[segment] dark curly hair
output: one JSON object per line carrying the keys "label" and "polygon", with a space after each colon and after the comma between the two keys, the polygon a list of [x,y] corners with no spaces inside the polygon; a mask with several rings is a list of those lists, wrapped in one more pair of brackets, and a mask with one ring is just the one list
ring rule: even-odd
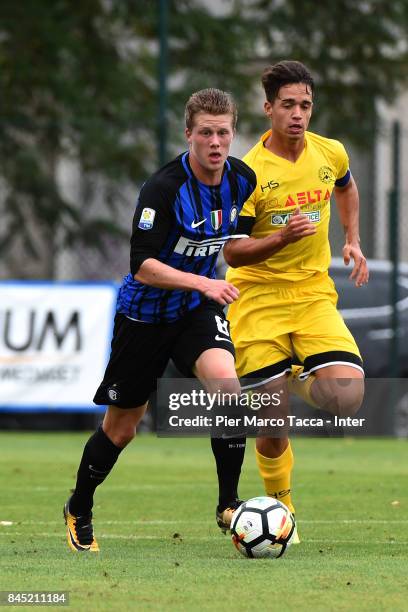
{"label": "dark curly hair", "polygon": [[308,69],[300,62],[292,60],[285,60],[273,65],[266,67],[262,75],[262,82],[267,100],[272,103],[277,96],[279,90],[282,86],[295,83],[304,83],[309,86],[313,97],[314,89],[314,81],[312,76]]}

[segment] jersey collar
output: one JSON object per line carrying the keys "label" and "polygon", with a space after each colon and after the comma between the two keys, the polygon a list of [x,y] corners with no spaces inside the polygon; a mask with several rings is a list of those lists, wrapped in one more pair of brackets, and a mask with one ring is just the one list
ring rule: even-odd
{"label": "jersey collar", "polygon": [[[184,169],[189,177],[190,178],[194,178],[198,180],[193,173],[190,165],[189,158],[189,151],[186,151],[186,152],[182,154],[181,158]],[[231,167],[229,160],[227,158],[224,164],[223,175],[222,173],[221,182],[222,182],[225,172],[226,171],[230,171]]]}

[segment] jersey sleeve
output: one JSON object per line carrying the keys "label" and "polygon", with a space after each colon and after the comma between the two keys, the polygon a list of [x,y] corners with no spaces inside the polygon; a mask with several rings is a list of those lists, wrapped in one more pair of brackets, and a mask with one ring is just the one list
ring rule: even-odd
{"label": "jersey sleeve", "polygon": [[172,211],[171,206],[165,191],[157,181],[151,180],[144,184],[140,193],[133,219],[130,254],[130,269],[133,276],[137,273],[140,267],[145,260],[149,258],[158,258],[160,252],[167,239],[172,223]]}
{"label": "jersey sleeve", "polygon": [[245,202],[241,211],[239,215],[237,225],[231,237],[234,238],[249,237],[252,231],[253,225],[255,224],[256,218],[255,199],[254,195],[255,191],[253,191],[250,196]]}
{"label": "jersey sleeve", "polygon": [[255,222],[255,217],[239,215],[238,222],[236,228],[231,238],[235,238],[248,237],[251,235],[252,229]]}
{"label": "jersey sleeve", "polygon": [[344,147],[341,143],[337,141],[337,146],[336,169],[337,171],[335,185],[339,187],[344,187],[349,181],[351,176],[349,168],[349,159],[346,151]]}
{"label": "jersey sleeve", "polygon": [[253,170],[252,171],[255,177],[255,182],[254,187],[248,198],[244,203],[239,216],[237,226],[234,235],[241,236],[250,236],[254,224],[256,219],[256,176]]}
{"label": "jersey sleeve", "polygon": [[252,227],[255,222],[255,200],[254,196],[257,185],[257,179],[256,174],[252,168],[244,161],[236,158],[230,158],[238,174],[239,174],[245,178],[245,189],[240,190],[241,204],[237,225],[230,238],[237,238],[249,236],[252,230]]}

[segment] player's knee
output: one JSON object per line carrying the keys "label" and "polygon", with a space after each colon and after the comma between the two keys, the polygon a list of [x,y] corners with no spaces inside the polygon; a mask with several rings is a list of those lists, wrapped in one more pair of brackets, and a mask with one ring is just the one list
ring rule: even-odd
{"label": "player's knee", "polygon": [[239,398],[241,391],[238,379],[226,378],[221,380],[217,381],[217,385],[219,390],[222,395],[226,396],[230,395],[234,398]]}
{"label": "player's knee", "polygon": [[240,392],[240,385],[234,369],[233,369],[227,364],[224,366],[218,366],[215,368],[207,368],[207,369],[202,377],[206,382],[207,387],[212,390],[216,388],[218,390],[228,392]]}
{"label": "player's knee", "polygon": [[135,424],[131,423],[120,424],[120,427],[110,428],[106,433],[107,435],[113,443],[120,448],[123,448],[129,444],[135,436],[136,432]]}
{"label": "player's knee", "polygon": [[215,402],[220,405],[235,406],[239,403],[239,399],[241,395],[241,388],[237,378],[228,378],[222,379],[216,378],[218,379],[208,379],[205,385],[207,393],[214,397]]}
{"label": "player's knee", "polygon": [[352,417],[357,413],[361,406],[363,401],[364,393],[364,385],[363,381],[356,381],[349,390],[340,396],[339,407],[340,415],[346,417]]}
{"label": "player's knee", "polygon": [[364,396],[364,379],[340,379],[319,381],[320,387],[321,402],[319,402],[321,407],[341,417],[353,417],[358,411],[362,404]]}
{"label": "player's knee", "polygon": [[256,447],[258,452],[262,455],[268,457],[280,457],[286,449],[288,445],[288,439],[284,436],[280,438],[265,437],[259,436],[256,441]]}

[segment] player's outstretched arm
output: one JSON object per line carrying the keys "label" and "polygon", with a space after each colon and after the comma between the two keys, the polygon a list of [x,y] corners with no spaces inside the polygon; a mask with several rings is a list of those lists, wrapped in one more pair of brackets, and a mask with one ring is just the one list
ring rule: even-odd
{"label": "player's outstretched arm", "polygon": [[266,260],[290,243],[296,242],[300,240],[316,233],[316,228],[306,215],[302,214],[299,208],[297,208],[284,228],[264,238],[238,238],[229,240],[224,247],[224,257],[227,263],[233,268],[248,265],[256,264]]}
{"label": "player's outstretched arm", "polygon": [[223,280],[213,279],[191,273],[183,272],[165,264],[154,258],[147,258],[141,265],[138,271],[134,276],[135,280],[147,285],[169,290],[199,291],[206,297],[215,301],[224,306],[231,303],[238,298],[239,292],[232,284]]}
{"label": "player's outstretched arm", "polygon": [[369,272],[366,259],[362,252],[360,245],[359,232],[359,198],[357,186],[352,176],[350,180],[345,187],[335,187],[334,192],[335,197],[340,219],[344,229],[345,237],[345,244],[343,248],[343,257],[345,265],[349,265],[351,258],[354,262],[353,269],[349,277],[354,282],[356,287],[360,287],[368,282],[369,276]]}

